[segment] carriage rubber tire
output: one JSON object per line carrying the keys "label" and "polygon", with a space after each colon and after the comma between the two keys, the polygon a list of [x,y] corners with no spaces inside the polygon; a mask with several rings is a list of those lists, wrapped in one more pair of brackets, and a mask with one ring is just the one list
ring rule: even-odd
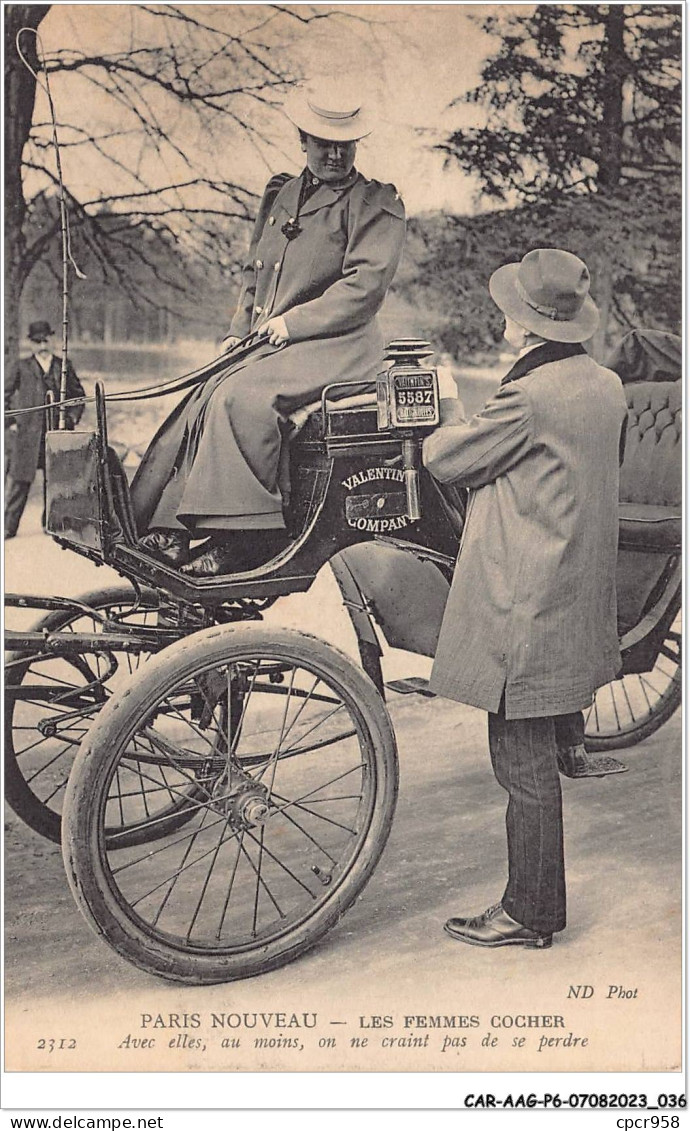
{"label": "carriage rubber tire", "polygon": [[675,712],[682,703],[682,669],[679,667],[667,689],[650,714],[646,716],[639,726],[608,735],[589,736],[585,732],[585,749],[589,752],[602,752],[627,748],[636,745],[657,731]]}
{"label": "carriage rubber tire", "polygon": [[[91,929],[127,960],[143,970],[174,981],[195,985],[218,983],[261,974],[288,963],[313,946],[346,913],[368,882],[385,846],[391,828],[398,792],[398,763],[395,737],[386,706],[372,682],[348,656],[319,638],[300,631],[247,624],[218,626],[201,630],[167,648],[147,664],[144,673],[103,708],[78,753],[65,800],[62,838],[64,863],[72,892]],[[99,823],[102,793],[110,779],[110,770],[119,753],[146,715],[153,701],[210,664],[242,661],[242,657],[256,657],[263,650],[272,658],[305,664],[312,673],[321,673],[342,696],[372,745],[376,785],[369,824],[355,857],[329,895],[312,916],[297,924],[288,937],[259,943],[254,951],[237,954],[205,954],[164,943],[133,922],[108,882],[102,862]]]}
{"label": "carriage rubber tire", "polygon": [[[18,763],[13,736],[13,721],[15,702],[5,712],[4,768],[5,774],[5,799],[15,814],[36,833],[57,844],[61,843],[61,815],[42,801],[31,789]],[[111,609],[121,609],[134,604],[136,595],[132,586],[123,583],[77,595],[75,599],[95,612],[103,613]],[[31,626],[31,631],[48,632],[59,632],[75,621],[88,615],[85,611],[70,609],[56,609],[48,612]],[[25,668],[20,663],[6,672],[6,687],[18,687],[36,655],[32,653]],[[158,603],[157,594],[152,590],[142,590],[144,608],[155,608]],[[7,661],[21,660],[23,652],[12,652],[7,655]],[[60,659],[57,653],[48,658]],[[132,829],[132,837],[137,838],[137,833]],[[164,835],[162,826],[156,828]]]}

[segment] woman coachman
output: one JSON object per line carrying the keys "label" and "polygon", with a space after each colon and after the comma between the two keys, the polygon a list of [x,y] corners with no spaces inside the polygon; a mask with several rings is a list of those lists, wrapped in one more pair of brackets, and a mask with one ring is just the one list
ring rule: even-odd
{"label": "woman coachman", "polygon": [[[227,345],[230,349],[252,331],[266,337],[258,349],[242,357],[186,397],[163,424],[145,455],[131,488],[142,548],[198,577],[221,575],[268,559],[286,544],[280,476],[281,425],[290,413],[318,398],[326,383],[373,379],[382,362],[383,341],[376,317],[399,263],[405,236],[405,208],[394,186],[365,178],[354,166],[357,142],[371,132],[370,114],[362,105],[323,83],[320,88],[297,90],[286,104],[286,113],[297,128],[307,164],[299,176],[282,173],[272,177],[264,191],[242,277],[241,290]],[[190,539],[210,539],[190,562]]]}

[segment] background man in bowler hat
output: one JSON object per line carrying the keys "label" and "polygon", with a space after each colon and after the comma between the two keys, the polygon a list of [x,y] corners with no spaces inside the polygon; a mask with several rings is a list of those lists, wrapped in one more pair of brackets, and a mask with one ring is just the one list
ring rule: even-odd
{"label": "background man in bowler hat", "polygon": [[[37,468],[44,468],[44,446],[46,426],[46,412],[36,412],[16,417],[6,416],[5,423],[5,539],[15,537]],[[34,321],[29,325],[28,338],[34,348],[31,356],[20,360],[10,379],[6,380],[4,402],[6,414],[11,409],[29,408],[45,404],[49,393],[56,402],[60,399],[61,359],[53,354],[54,333],[48,321]],[[84,390],[69,359],[67,365],[67,398],[84,397]],[[66,408],[66,425],[72,430],[83,414],[83,405],[79,404]],[[57,410],[53,410],[53,426],[57,425]]]}
{"label": "background man in bowler hat", "polygon": [[620,669],[615,586],[618,528],[619,461],[627,408],[618,375],[596,363],[581,346],[597,329],[599,314],[589,292],[589,271],[574,254],[556,249],[539,249],[493,273],[488,289],[506,318],[505,338],[521,355],[495,394],[476,417],[466,420],[453,383],[441,388],[441,426],[424,441],[424,462],[436,478],[472,489],[458,560],[438,642],[430,686],[438,694],[487,710],[490,753],[497,781],[507,792],[508,884],[500,901],[479,916],[451,918],[444,927],[453,938],[475,945],[547,947],[566,922],[560,763],[568,770],[584,750],[583,708],[589,705],[595,689],[611,681]]}

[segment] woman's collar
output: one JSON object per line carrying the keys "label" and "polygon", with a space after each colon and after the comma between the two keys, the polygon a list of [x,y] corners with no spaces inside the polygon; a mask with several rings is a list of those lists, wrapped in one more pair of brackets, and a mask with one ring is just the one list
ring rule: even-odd
{"label": "woman's collar", "polygon": [[357,179],[358,173],[355,165],[346,176],[336,181],[326,181],[319,178],[312,172],[308,166],[305,166],[300,176],[315,187],[325,187],[336,190],[347,187]]}

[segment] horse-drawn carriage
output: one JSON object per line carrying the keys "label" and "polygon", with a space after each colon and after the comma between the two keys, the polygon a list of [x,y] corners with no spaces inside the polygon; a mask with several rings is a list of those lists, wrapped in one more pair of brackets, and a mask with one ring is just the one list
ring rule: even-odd
{"label": "horse-drawn carriage", "polygon": [[[8,595],[8,605],[41,609],[44,615],[31,630],[8,633],[5,794],[10,805],[34,830],[61,843],[75,899],[92,927],[126,958],[147,970],[194,984],[253,975],[292,960],[327,931],[362,891],[386,843],[397,795],[397,747],[385,699],[380,642],[432,656],[463,526],[465,494],[433,480],[420,465],[421,439],[438,421],[437,383],[427,344],[407,339],[392,343],[375,392],[327,386],[315,411],[300,413],[289,447],[291,493],[285,514],[291,542],[277,557],[252,570],[224,577],[192,578],[140,551],[123,466],[108,441],[104,393],[96,389],[97,426],[93,432],[50,432],[46,444],[46,529],[61,545],[115,568],[126,582],[76,600]],[[624,470],[628,512],[621,526],[622,645],[625,665],[620,679],[598,692],[587,722],[587,742],[595,751],[635,743],[661,725],[678,706],[681,685],[679,476],[680,404],[677,381],[631,386],[628,453],[654,482],[653,462],[661,451],[667,464],[665,489],[635,499],[638,479]],[[324,639],[262,624],[263,611],[282,595],[307,590],[327,561],[333,570],[357,638],[362,668]],[[428,693],[420,680],[390,686]]]}

